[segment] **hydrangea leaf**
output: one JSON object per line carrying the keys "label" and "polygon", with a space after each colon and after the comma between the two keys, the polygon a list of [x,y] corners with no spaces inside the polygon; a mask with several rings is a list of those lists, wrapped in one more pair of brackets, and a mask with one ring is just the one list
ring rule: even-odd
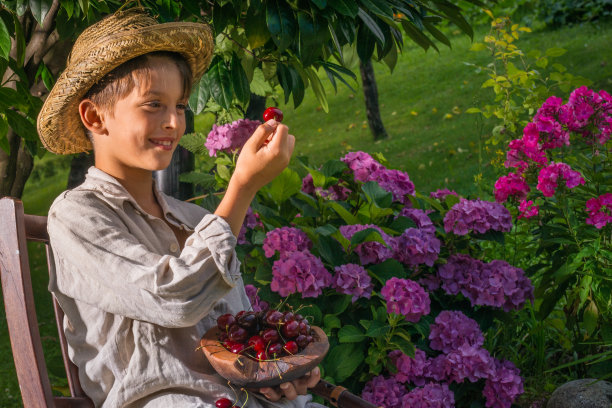
{"label": "hydrangea leaf", "polygon": [[338,331],[338,338],[341,343],[355,343],[363,341],[365,337],[364,333],[358,328],[352,325],[345,325]]}

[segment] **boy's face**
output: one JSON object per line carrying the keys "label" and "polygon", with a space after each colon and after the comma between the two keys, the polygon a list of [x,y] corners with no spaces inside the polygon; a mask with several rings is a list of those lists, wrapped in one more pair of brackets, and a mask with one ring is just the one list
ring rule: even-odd
{"label": "boy's face", "polygon": [[162,170],[169,165],[174,151],[185,130],[185,111],[188,102],[183,93],[183,83],[179,70],[170,59],[163,57],[153,57],[149,75],[140,74],[136,86],[126,97],[118,100],[115,105],[112,114],[103,114],[102,125],[105,131],[101,134],[93,134],[96,166],[112,175],[126,175],[131,171],[149,171]]}

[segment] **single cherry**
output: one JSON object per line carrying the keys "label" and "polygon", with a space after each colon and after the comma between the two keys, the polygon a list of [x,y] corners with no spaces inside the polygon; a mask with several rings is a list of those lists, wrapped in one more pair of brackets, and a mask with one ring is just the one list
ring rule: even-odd
{"label": "single cherry", "polygon": [[273,107],[269,107],[264,111],[263,116],[263,118],[266,122],[271,119],[275,119],[278,122],[282,122],[283,118],[283,113],[279,108]]}
{"label": "single cherry", "polygon": [[289,341],[283,346],[284,350],[288,353],[292,355],[297,353],[298,351],[298,344],[294,341]]}
{"label": "single cherry", "polygon": [[283,317],[283,313],[280,312],[275,310],[271,310],[267,313],[266,314],[265,319],[265,323],[269,326],[273,327],[278,325],[281,321]]}
{"label": "single cherry", "polygon": [[308,324],[306,318],[299,323],[299,329],[298,327],[299,334],[307,335],[310,334],[310,325]]}
{"label": "single cherry", "polygon": [[257,323],[257,317],[254,312],[250,312],[243,314],[237,321],[239,326],[248,330],[253,329],[256,327]]}
{"label": "single cherry", "polygon": [[225,398],[220,398],[215,402],[215,406],[218,408],[230,408],[234,405],[229,399]]}
{"label": "single cherry", "polygon": [[262,351],[258,351],[256,354],[256,360],[261,361],[263,361],[268,360],[268,356],[266,352],[263,349]]}
{"label": "single cherry", "polygon": [[301,323],[296,322],[298,321],[292,320],[291,320],[286,323],[286,324],[282,326],[281,331],[284,337],[291,338],[291,339],[295,338],[299,333],[300,335],[299,327]]}
{"label": "single cherry", "polygon": [[264,340],[261,336],[257,335],[253,335],[248,341],[248,346],[253,348],[256,351],[260,351],[265,350],[265,344]]}
{"label": "single cherry", "polygon": [[276,329],[274,328],[268,328],[263,331],[261,335],[265,343],[268,344],[272,342],[275,342],[279,340],[279,335]]}
{"label": "single cherry", "polygon": [[239,342],[242,343],[246,341],[249,336],[248,332],[243,328],[239,326],[235,325],[230,328],[229,335],[229,339],[235,342]]}
{"label": "single cherry", "polygon": [[295,341],[299,347],[300,348],[302,349],[306,347],[309,343],[306,335],[301,334],[296,337]]}
{"label": "single cherry", "polygon": [[282,350],[282,345],[279,343],[273,343],[268,347],[267,354],[273,357],[280,357]]}
{"label": "single cherry", "polygon": [[231,314],[227,314],[221,315],[217,320],[217,325],[220,330],[224,332],[226,332],[229,328],[231,326],[235,323],[235,317]]}
{"label": "single cherry", "polygon": [[244,350],[245,346],[243,343],[235,343],[231,346],[230,351],[235,354],[239,354]]}

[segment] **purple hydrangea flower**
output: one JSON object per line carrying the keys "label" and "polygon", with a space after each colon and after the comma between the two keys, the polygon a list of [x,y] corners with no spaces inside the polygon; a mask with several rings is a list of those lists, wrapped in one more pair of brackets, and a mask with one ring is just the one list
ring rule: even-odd
{"label": "purple hydrangea flower", "polygon": [[428,232],[424,230],[413,228],[408,228],[399,236],[390,239],[390,243],[393,250],[393,258],[407,265],[415,267],[421,264],[432,266],[438,258],[440,251],[440,241],[436,238],[434,233]]}
{"label": "purple hydrangea flower", "polygon": [[[362,265],[379,263],[392,257],[393,251],[381,243],[377,242],[365,242],[355,246],[354,250],[358,255]],[[390,236],[382,231],[382,230],[379,226],[372,224],[366,224],[364,225],[358,224],[352,225],[344,225],[339,227],[340,232],[346,239],[350,240],[354,234],[368,228],[373,228],[379,232],[385,242],[389,242],[392,240]]]}
{"label": "purple hydrangea flower", "polygon": [[438,190],[431,192],[430,193],[430,197],[436,199],[440,201],[444,201],[447,195],[453,195],[459,197],[458,193],[454,191],[446,189],[438,189]]}
{"label": "purple hydrangea flower", "polygon": [[471,230],[477,233],[482,234],[490,230],[507,232],[511,230],[512,226],[512,218],[509,212],[503,205],[496,203],[477,199],[473,200],[461,199],[459,203],[455,204],[446,214],[444,220],[444,227],[446,232],[452,232],[457,235],[466,235]]}
{"label": "purple hydrangea flower", "polygon": [[352,295],[352,300],[353,304],[360,297],[370,298],[373,287],[370,277],[367,272],[362,266],[354,264],[347,264],[335,267],[335,274],[332,281],[332,287],[336,289],[337,292],[349,295]]}
{"label": "purple hydrangea flower", "polygon": [[281,256],[288,252],[302,251],[310,249],[312,247],[312,243],[305,233],[301,229],[290,227],[281,227],[268,232],[263,242],[263,248],[266,257],[271,258],[277,250]]}
{"label": "purple hydrangea flower", "polygon": [[248,284],[244,286],[248,298],[251,304],[253,311],[257,312],[268,309],[269,305],[266,301],[262,301],[257,294],[258,290],[254,285]]}
{"label": "purple hydrangea flower", "polygon": [[415,354],[414,358],[410,357],[399,350],[395,350],[389,353],[389,358],[398,370],[395,376],[398,381],[404,383],[412,383],[418,386],[424,385],[426,381],[426,371],[429,363],[425,352],[417,348],[415,350]]}
{"label": "purple hydrangea flower", "polygon": [[403,397],[402,402],[402,408],[454,408],[455,404],[454,395],[446,383],[429,383],[420,388],[415,388]]}
{"label": "purple hydrangea flower", "polygon": [[476,382],[480,379],[484,379],[488,378],[494,374],[495,367],[493,359],[490,354],[486,349],[479,347],[475,347],[464,344],[457,349],[452,351],[446,355],[447,359],[450,363],[451,367],[450,381],[460,383],[467,379],[471,382]]}
{"label": "purple hydrangea flower", "polygon": [[424,369],[424,373],[425,377],[439,382],[445,382],[450,381],[451,376],[453,372],[453,364],[448,358],[446,354],[441,354],[428,360],[426,365]]}
{"label": "purple hydrangea flower", "polygon": [[404,207],[397,216],[401,216],[409,218],[416,224],[417,228],[426,232],[433,233],[435,234],[436,230],[433,223],[425,211],[416,208]]}
{"label": "purple hydrangea flower", "polygon": [[430,301],[428,293],[419,285],[415,282],[411,280],[392,277],[385,284],[381,291],[381,294],[387,303],[387,309],[388,313],[394,313],[403,315],[407,321],[415,323],[419,321],[422,316],[430,313]]}
{"label": "purple hydrangea flower", "polygon": [[230,153],[240,150],[245,143],[250,137],[261,123],[262,122],[246,119],[240,119],[229,124],[221,125],[222,126],[213,125],[212,129],[209,133],[204,146],[209,150],[209,154],[211,157],[216,155],[218,151],[222,151]]}
{"label": "purple hydrangea flower", "polygon": [[349,152],[340,160],[348,165],[349,168],[353,171],[355,180],[363,182],[369,181],[369,176],[376,171],[380,169],[384,169],[383,165],[374,159],[367,153],[360,151],[356,152]]}
{"label": "purple hydrangea flower", "polygon": [[249,207],[239,234],[237,238],[237,244],[246,244],[248,243],[246,239],[246,233],[248,229],[252,229],[258,227],[263,227],[263,223],[259,219],[259,214],[253,212],[252,208]]}
{"label": "purple hydrangea flower", "polygon": [[390,408],[402,408],[402,399],[406,392],[406,388],[393,377],[387,378],[381,375],[378,376],[374,377],[364,386],[361,397],[379,407]]}
{"label": "purple hydrangea flower", "polygon": [[352,191],[344,185],[339,183],[331,186],[326,189],[319,187],[315,187],[313,179],[311,174],[307,174],[302,180],[302,191],[307,194],[313,195],[317,195],[324,198],[337,201],[344,201],[348,198]]}
{"label": "purple hydrangea flower", "polygon": [[368,176],[368,181],[374,181],[378,183],[382,189],[392,193],[394,201],[399,202],[405,205],[410,205],[410,201],[407,197],[407,195],[415,195],[415,187],[413,183],[410,179],[407,173],[399,170],[380,168]]}
{"label": "purple hydrangea flower", "polygon": [[476,321],[466,316],[461,311],[448,311],[446,310],[439,313],[435,320],[435,323],[430,325],[430,335],[429,333],[430,348],[447,353],[457,349],[464,344],[477,347],[484,345],[484,337]]}
{"label": "purple hydrangea flower", "polygon": [[523,384],[519,369],[510,361],[501,361],[494,358],[494,373],[487,378],[483,391],[486,400],[485,407],[506,408],[510,408],[517,397],[523,393]]}
{"label": "purple hydrangea flower", "polygon": [[301,293],[303,298],[312,297],[317,297],[322,294],[322,289],[330,286],[332,279],[331,275],[324,266],[321,260],[309,252],[301,251],[295,252],[288,252],[282,255],[280,259],[274,262],[272,269],[273,278],[269,288],[284,297],[297,292]]}

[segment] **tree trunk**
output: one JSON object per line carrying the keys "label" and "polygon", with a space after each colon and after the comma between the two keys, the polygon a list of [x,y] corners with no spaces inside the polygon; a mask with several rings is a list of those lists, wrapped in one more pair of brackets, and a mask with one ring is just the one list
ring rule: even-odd
{"label": "tree trunk", "polygon": [[377,85],[376,83],[374,71],[371,60],[365,61],[367,62],[360,61],[360,70],[364,95],[368,124],[375,141],[388,138],[388,135],[384,127],[380,114]]}

